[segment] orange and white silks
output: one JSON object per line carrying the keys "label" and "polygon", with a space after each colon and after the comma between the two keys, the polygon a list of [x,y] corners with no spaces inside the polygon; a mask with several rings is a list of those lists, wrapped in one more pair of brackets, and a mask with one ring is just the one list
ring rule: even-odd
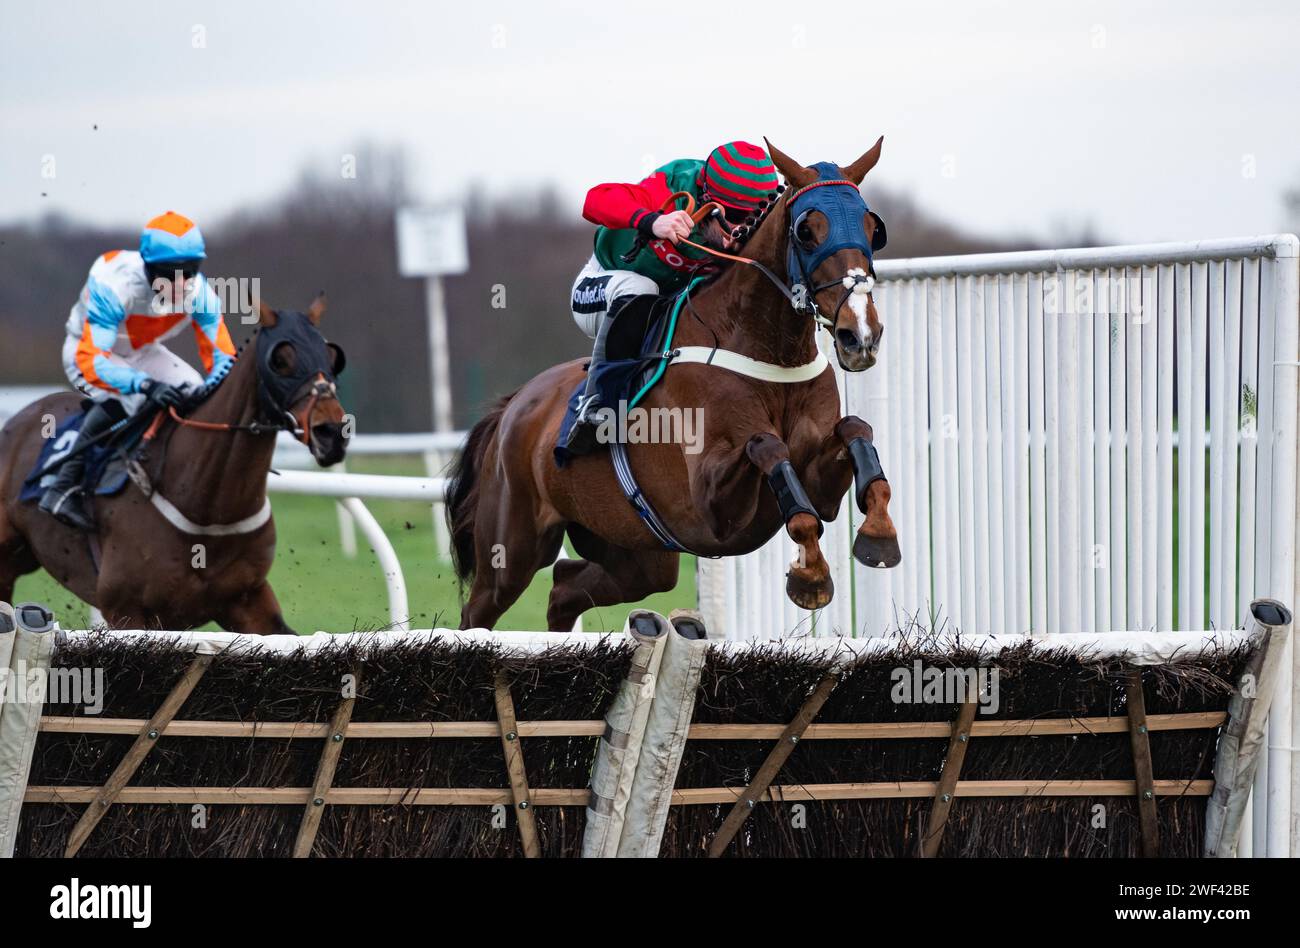
{"label": "orange and white silks", "polygon": [[[142,383],[173,362],[174,357],[162,360],[153,351],[189,324],[195,333],[202,365],[209,378],[224,376],[234,358],[236,351],[222,317],[220,301],[201,273],[188,282],[183,299],[178,302],[150,287],[142,256],[136,251],[116,250],[97,258],[65,325],[70,340],[65,347],[65,367],[74,386],[96,397],[119,397],[137,394]],[[194,381],[192,377],[181,379],[158,378],[170,384]]]}

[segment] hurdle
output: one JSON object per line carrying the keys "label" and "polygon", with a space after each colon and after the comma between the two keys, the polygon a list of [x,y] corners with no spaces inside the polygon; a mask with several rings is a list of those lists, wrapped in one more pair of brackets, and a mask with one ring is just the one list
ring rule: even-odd
{"label": "hurdle", "polygon": [[[1290,612],[1277,601],[1257,600],[1239,630],[960,636],[916,629],[861,639],[815,638],[768,643],[687,637],[654,612],[635,612],[616,634],[423,631],[255,637],[228,633],[61,631],[30,606],[20,608],[8,662],[29,683],[49,674],[42,700],[0,705],[0,853],[24,856],[500,856],[677,857],[844,855],[922,858],[971,855],[1110,856],[1235,856],[1292,632]],[[97,668],[104,678],[99,692],[82,679]]]}

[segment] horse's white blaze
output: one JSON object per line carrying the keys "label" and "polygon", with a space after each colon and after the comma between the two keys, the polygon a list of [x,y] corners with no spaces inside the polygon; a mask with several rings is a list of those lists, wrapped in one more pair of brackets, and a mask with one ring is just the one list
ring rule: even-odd
{"label": "horse's white blaze", "polygon": [[867,294],[854,292],[849,295],[848,304],[857,319],[857,325],[862,344],[866,348],[871,348],[873,336],[867,322],[868,302],[869,298]]}
{"label": "horse's white blaze", "polygon": [[873,341],[873,335],[867,324],[868,301],[875,284],[874,278],[870,277],[864,269],[855,267],[848,270],[841,282],[844,287],[851,291],[848,298],[849,305],[857,320],[859,335],[865,348],[871,349]]}

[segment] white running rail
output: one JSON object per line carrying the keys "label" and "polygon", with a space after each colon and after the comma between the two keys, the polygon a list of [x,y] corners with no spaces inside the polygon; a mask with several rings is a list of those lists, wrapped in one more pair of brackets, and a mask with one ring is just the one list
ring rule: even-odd
{"label": "white running rail", "polygon": [[[1298,240],[1293,234],[1188,243],[881,261],[875,297],[886,331],[881,362],[865,374],[839,375],[844,409],[869,421],[893,492],[892,512],[899,531],[904,563],[894,571],[868,570],[852,562],[849,549],[860,515],[848,503],[822,539],[836,587],[836,599],[816,617],[789,604],[782,586],[793,546],[783,534],[749,557],[700,563],[700,597],[710,624],[734,639],[766,639],[795,633],[879,635],[906,614],[973,633],[1236,628],[1255,596],[1296,605]],[[1289,655],[1286,686],[1279,684],[1257,797],[1267,799],[1267,819],[1256,820],[1255,852],[1286,855],[1291,794],[1300,802],[1292,751],[1300,724]]]}
{"label": "white running rail", "polygon": [[410,629],[410,609],[404,574],[395,550],[380,524],[362,502],[362,498],[389,500],[409,500],[440,504],[445,495],[446,479],[285,470],[268,477],[268,491],[273,492],[337,498],[341,510],[361,531],[374,551],[384,575],[391,629],[402,631]]}

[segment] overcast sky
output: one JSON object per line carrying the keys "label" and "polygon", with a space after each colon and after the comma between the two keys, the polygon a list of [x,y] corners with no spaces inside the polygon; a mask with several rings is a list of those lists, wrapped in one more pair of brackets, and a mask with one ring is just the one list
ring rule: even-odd
{"label": "overcast sky", "polygon": [[1064,3],[893,2],[819,3],[774,2],[585,3],[423,2],[27,2],[0,0],[0,220],[28,219],[51,208],[100,223],[135,225],[168,206],[203,220],[277,194],[308,162],[332,173],[361,140],[405,146],[422,197],[453,200],[473,182],[503,195],[545,182],[556,185],[576,216],[587,185],[637,176],[656,162],[704,154],[721,140],[766,136],[800,161],[851,161],[883,133],[885,154],[872,176],[970,231],[1048,236],[1089,223],[1111,242],[1184,239],[1272,232],[1287,224],[1282,195],[1300,184],[1300,47],[1294,2]]}

